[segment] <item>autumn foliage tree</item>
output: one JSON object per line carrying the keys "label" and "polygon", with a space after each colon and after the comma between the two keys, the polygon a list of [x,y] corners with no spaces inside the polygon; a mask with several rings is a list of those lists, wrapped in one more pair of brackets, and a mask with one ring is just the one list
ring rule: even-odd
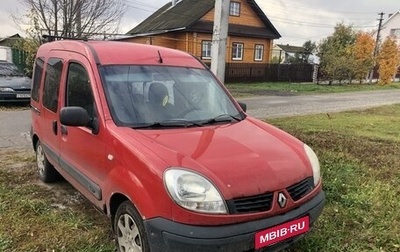
{"label": "autumn foliage tree", "polygon": [[356,36],[355,42],[351,49],[352,53],[353,67],[354,77],[359,81],[360,85],[364,79],[365,80],[370,70],[374,64],[374,54],[375,42],[373,37],[369,33],[363,32],[358,32]]}
{"label": "autumn foliage tree", "polygon": [[399,47],[396,42],[391,36],[385,39],[382,45],[377,59],[379,76],[379,85],[385,85],[391,83],[394,75],[396,74],[399,66],[400,56],[400,52]]}

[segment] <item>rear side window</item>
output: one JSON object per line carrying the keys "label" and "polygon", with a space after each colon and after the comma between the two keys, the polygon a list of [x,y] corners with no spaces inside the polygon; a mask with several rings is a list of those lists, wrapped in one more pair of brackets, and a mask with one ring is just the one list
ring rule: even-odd
{"label": "rear side window", "polygon": [[54,112],[56,112],[58,108],[58,102],[59,88],[60,84],[63,65],[63,63],[61,59],[55,58],[50,58],[48,61],[46,69],[46,73],[44,85],[43,102],[44,107],[45,107]]}
{"label": "rear side window", "polygon": [[95,118],[94,107],[94,98],[88,75],[86,69],[81,65],[77,63],[70,63],[68,71],[67,89],[66,96],[66,106],[77,106],[82,107],[87,110],[88,114],[90,118]]}
{"label": "rear side window", "polygon": [[33,82],[31,94],[32,99],[36,101],[39,101],[39,94],[40,84],[42,77],[43,71],[44,61],[42,58],[38,58],[35,63],[34,71],[33,76]]}

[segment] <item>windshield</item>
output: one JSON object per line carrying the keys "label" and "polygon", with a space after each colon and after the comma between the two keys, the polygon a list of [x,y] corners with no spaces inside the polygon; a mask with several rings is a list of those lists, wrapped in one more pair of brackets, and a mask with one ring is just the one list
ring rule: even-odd
{"label": "windshield", "polygon": [[[177,67],[155,66],[106,66],[101,68],[101,72],[107,97],[109,107],[112,113],[113,118],[117,125],[121,125],[141,128],[159,126],[198,126],[206,123],[227,122],[241,120],[242,116],[225,92],[217,82],[213,76],[207,70]],[[217,117],[219,120],[212,120]]]}
{"label": "windshield", "polygon": [[24,76],[23,72],[19,70],[17,66],[14,64],[10,62],[6,62],[2,61],[4,62],[0,62],[0,76]]}

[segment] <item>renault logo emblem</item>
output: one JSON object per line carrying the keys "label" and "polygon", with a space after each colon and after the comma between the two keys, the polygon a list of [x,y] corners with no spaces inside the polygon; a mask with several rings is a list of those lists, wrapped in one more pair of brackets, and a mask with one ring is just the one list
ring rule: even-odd
{"label": "renault logo emblem", "polygon": [[278,194],[278,203],[281,208],[284,208],[286,206],[287,200],[286,196],[281,192]]}

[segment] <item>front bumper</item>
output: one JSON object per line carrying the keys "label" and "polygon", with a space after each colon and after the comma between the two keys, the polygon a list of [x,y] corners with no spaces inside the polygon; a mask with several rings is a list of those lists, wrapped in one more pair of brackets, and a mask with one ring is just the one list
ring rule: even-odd
{"label": "front bumper", "polygon": [[[314,223],[315,221],[322,212],[325,200],[325,195],[322,190],[319,194],[303,205],[284,214],[254,221],[230,225],[218,226],[192,226],[178,223],[161,218],[146,220],[144,223],[151,250],[153,252],[160,251],[164,252],[169,251],[188,251],[195,252],[197,251],[218,252],[226,251],[233,252],[254,251],[255,243],[255,233],[291,220],[304,216],[309,215],[310,219],[310,224]],[[300,237],[295,237],[267,248],[270,251],[276,251],[288,246]]]}
{"label": "front bumper", "polygon": [[30,91],[26,91],[22,92],[0,92],[0,103],[17,102],[30,102],[30,100],[31,96]]}

